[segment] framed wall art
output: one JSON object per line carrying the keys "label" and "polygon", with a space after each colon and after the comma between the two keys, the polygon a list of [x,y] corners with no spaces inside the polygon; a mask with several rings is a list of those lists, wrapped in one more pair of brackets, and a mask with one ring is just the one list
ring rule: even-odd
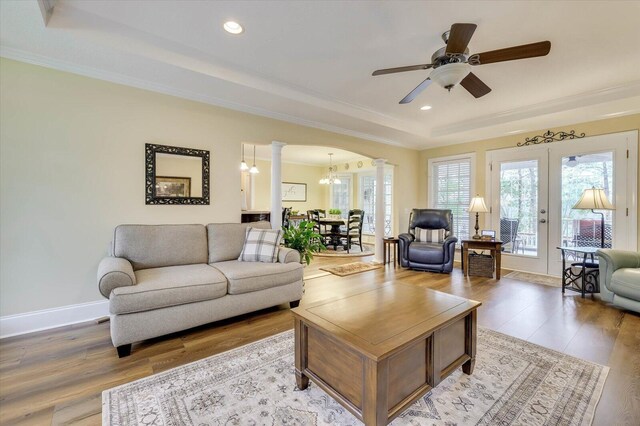
{"label": "framed wall art", "polygon": [[281,186],[282,192],[282,201],[297,202],[307,202],[307,184],[303,183],[282,182]]}

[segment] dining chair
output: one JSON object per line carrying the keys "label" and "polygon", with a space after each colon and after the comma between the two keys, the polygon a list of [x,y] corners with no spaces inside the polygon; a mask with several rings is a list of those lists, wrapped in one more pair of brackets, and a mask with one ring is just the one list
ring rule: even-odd
{"label": "dining chair", "polygon": [[349,210],[347,223],[346,230],[342,233],[340,233],[340,238],[345,240],[345,246],[347,250],[347,253],[349,253],[353,240],[357,240],[357,242],[360,248],[361,252],[363,251],[362,242],[362,231],[363,223],[364,211],[360,209],[353,209]]}

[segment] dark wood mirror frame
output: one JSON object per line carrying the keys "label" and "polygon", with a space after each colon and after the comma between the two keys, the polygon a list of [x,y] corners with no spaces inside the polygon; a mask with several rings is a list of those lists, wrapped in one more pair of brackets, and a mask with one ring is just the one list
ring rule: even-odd
{"label": "dark wood mirror frame", "polygon": [[[210,189],[209,185],[210,169],[210,156],[209,151],[187,148],[153,144],[145,144],[145,157],[146,161],[145,174],[145,200],[147,205],[210,205]],[[156,173],[156,154],[159,153],[185,156],[200,157],[202,160],[202,197],[157,197],[155,189]]]}

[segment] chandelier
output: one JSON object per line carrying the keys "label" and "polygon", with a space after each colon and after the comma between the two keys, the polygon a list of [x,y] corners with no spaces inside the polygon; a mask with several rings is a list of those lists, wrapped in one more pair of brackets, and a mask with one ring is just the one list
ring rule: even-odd
{"label": "chandelier", "polygon": [[319,184],[326,184],[330,185],[335,184],[341,184],[341,180],[336,176],[334,174],[334,170],[332,164],[332,157],[333,153],[329,153],[330,161],[329,173],[319,181]]}

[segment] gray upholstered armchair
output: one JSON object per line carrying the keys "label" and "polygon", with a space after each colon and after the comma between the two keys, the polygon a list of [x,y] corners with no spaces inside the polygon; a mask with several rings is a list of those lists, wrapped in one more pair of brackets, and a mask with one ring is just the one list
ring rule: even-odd
{"label": "gray upholstered armchair", "polygon": [[640,312],[640,253],[631,251],[618,250],[612,249],[600,249],[596,252],[599,258],[600,282],[600,292],[601,298],[605,301],[610,302],[617,306],[638,312]]}
{"label": "gray upholstered armchair", "polygon": [[452,235],[453,223],[453,218],[451,210],[431,209],[413,209],[409,221],[409,232],[399,235],[400,262],[401,266],[414,269],[448,273],[452,272],[455,249],[456,237]]}

